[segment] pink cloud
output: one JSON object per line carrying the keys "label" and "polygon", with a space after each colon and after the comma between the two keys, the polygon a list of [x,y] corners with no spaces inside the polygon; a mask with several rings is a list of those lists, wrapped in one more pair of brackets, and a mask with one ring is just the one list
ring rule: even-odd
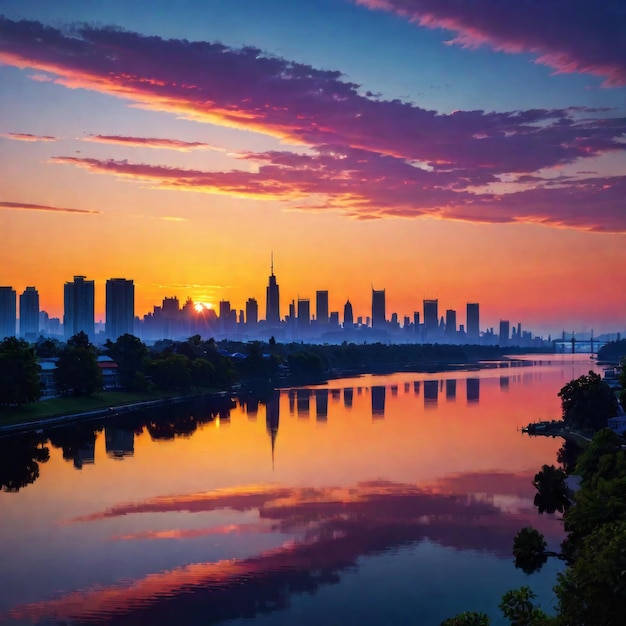
{"label": "pink cloud", "polygon": [[31,142],[52,142],[57,141],[58,138],[51,136],[45,136],[37,135],[26,133],[2,133],[0,136],[1,137],[13,140]]}
{"label": "pink cloud", "polygon": [[604,0],[598,3],[585,0],[517,0],[513,1],[487,0],[353,0],[358,4],[374,9],[390,11],[422,26],[433,29],[439,28],[455,32],[457,36],[449,42],[468,48],[488,46],[498,51],[534,54],[537,62],[553,68],[559,73],[585,73],[605,77],[604,86],[626,86],[626,14],[622,0]]}
{"label": "pink cloud", "polygon": [[196,149],[200,149],[221,150],[207,143],[199,142],[189,142],[175,139],[135,137],[114,135],[89,135],[83,139],[84,141],[113,144],[126,145],[137,147],[144,147],[160,149],[169,149],[187,152]]}
{"label": "pink cloud", "polygon": [[0,208],[4,209],[25,210],[47,211],[56,212],[82,214],[99,214],[101,211],[68,208],[26,203],[4,201],[0,201]]}
{"label": "pink cloud", "polygon": [[[209,193],[218,193],[265,200],[296,201],[298,207],[308,211],[335,210],[358,219],[393,217],[413,218],[423,216],[488,223],[534,223],[592,231],[626,233],[626,217],[622,200],[626,195],[626,177],[610,177],[545,179],[538,177],[520,181],[535,186],[512,185],[510,193],[497,194],[475,189],[474,185],[488,185],[499,180],[494,175],[478,170],[446,171],[421,169],[401,159],[360,150],[341,149],[325,146],[312,155],[277,152],[239,155],[243,159],[260,163],[257,172],[235,170],[226,172],[193,170],[119,161],[56,156],[52,162],[77,166],[92,172],[136,180],[163,189]],[[321,196],[327,198],[323,203],[307,201]]]}

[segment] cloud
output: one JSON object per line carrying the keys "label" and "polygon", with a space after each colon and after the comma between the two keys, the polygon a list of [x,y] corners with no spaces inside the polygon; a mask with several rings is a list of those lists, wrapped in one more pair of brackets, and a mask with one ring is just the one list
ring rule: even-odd
{"label": "cloud", "polygon": [[58,140],[58,137],[37,135],[26,133],[1,133],[0,137],[13,140],[31,142],[53,142]]}
{"label": "cloud", "polygon": [[497,0],[473,0],[469,2],[462,0],[353,0],[370,8],[393,12],[423,27],[453,31],[457,34],[449,43],[472,49],[482,46],[509,53],[529,53],[535,56],[536,62],[554,68],[557,73],[587,73],[605,78],[604,87],[626,87],[626,11],[622,0],[605,0],[596,3],[585,0],[552,0],[540,2],[533,0],[516,0],[512,2]]}
{"label": "cloud", "polygon": [[[444,219],[496,222],[530,222],[600,231],[624,232],[623,205],[615,190],[621,186],[619,178],[570,181],[552,189],[537,173],[608,153],[626,152],[626,118],[608,117],[606,109],[537,109],[505,112],[459,111],[442,115],[399,100],[384,100],[344,79],[339,71],[321,69],[264,54],[256,48],[231,48],[221,44],[149,37],[119,29],[81,25],[68,33],[30,21],[14,21],[0,17],[0,62],[53,74],[57,83],[73,88],[86,88],[130,101],[133,105],[169,112],[195,120],[261,132],[310,149],[305,155],[286,151],[238,155],[258,166],[258,171],[205,172],[116,161],[59,157],[54,162],[70,164],[95,172],[140,180],[160,188],[226,194],[251,198],[280,199],[312,211],[314,206],[339,210],[354,218],[435,216]],[[527,185],[509,185],[507,194],[496,195],[489,188],[507,178]],[[589,189],[600,190],[603,209],[596,216]],[[522,206],[521,199],[538,199],[540,208]]]}
{"label": "cloud", "polygon": [[[623,199],[626,195],[626,176],[546,179],[540,177],[522,178],[522,184],[509,185],[511,192],[498,194],[473,187],[497,182],[498,178],[481,170],[453,171],[423,169],[397,158],[364,151],[324,147],[311,156],[277,151],[240,155],[242,159],[255,161],[261,164],[256,172],[238,170],[222,172],[203,171],[110,160],[84,159],[73,157],[54,157],[52,162],[73,165],[94,173],[107,174],[140,181],[162,189],[226,194],[249,198],[296,202],[299,209],[311,211],[335,210],[358,219],[392,217],[413,218],[422,216],[487,223],[533,223],[598,232],[626,233],[626,214],[623,209]],[[308,198],[326,197],[323,203],[309,203]]]}
{"label": "cloud", "polygon": [[199,142],[189,142],[180,140],[161,138],[148,138],[113,135],[89,135],[82,140],[93,142],[124,145],[135,147],[145,147],[159,149],[168,149],[188,152],[195,149],[200,149],[221,150],[207,143]]}
{"label": "cloud", "polygon": [[26,203],[4,201],[0,201],[0,208],[6,209],[27,210],[45,211],[80,214],[100,214],[100,211],[68,208]]}

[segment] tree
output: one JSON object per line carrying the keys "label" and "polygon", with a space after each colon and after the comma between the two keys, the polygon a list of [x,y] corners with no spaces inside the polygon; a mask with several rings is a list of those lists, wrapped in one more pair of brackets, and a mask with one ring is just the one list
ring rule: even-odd
{"label": "tree", "polygon": [[464,612],[454,617],[447,619],[441,622],[441,626],[489,626],[490,622],[489,618],[485,613],[471,612]]}
{"label": "tree", "polygon": [[74,396],[88,395],[102,389],[102,373],[97,362],[97,353],[95,347],[90,343],[86,334],[82,331],[69,339],[66,345],[61,351],[54,375],[57,389],[61,394],[66,395],[71,392]]}
{"label": "tree", "polygon": [[183,355],[175,354],[162,359],[157,359],[152,362],[150,368],[151,375],[154,382],[158,388],[165,391],[169,391],[173,390],[182,392],[190,390],[192,385],[192,379],[191,374],[192,364],[189,358]]}
{"label": "tree", "polygon": [[11,492],[16,492],[30,484],[35,482],[39,476],[39,464],[47,462],[49,458],[49,449],[42,445],[43,439],[40,435],[30,433],[23,435],[4,439],[0,439],[0,490]]}
{"label": "tree", "polygon": [[517,590],[508,591],[503,597],[499,607],[503,614],[510,622],[512,626],[539,626],[552,622],[542,610],[534,606],[533,601],[536,596],[529,587],[525,586]]}
{"label": "tree", "polygon": [[540,514],[546,512],[551,514],[558,510],[561,513],[568,509],[571,503],[567,494],[567,487],[565,483],[566,473],[560,468],[554,466],[543,465],[541,471],[536,474],[532,482],[533,486],[537,489],[537,493],[534,499],[534,503],[538,508]]}
{"label": "tree", "polygon": [[528,575],[540,569],[547,560],[547,556],[546,549],[547,545],[542,534],[532,527],[525,527],[518,532],[514,539],[513,554],[515,558],[515,567],[521,569]]}
{"label": "tree", "polygon": [[590,371],[588,375],[584,375],[566,384],[558,394],[561,399],[563,418],[567,426],[579,429],[596,431],[607,426],[607,420],[617,414],[617,401],[611,389],[598,374]]}
{"label": "tree", "polygon": [[34,350],[26,341],[9,336],[0,343],[0,404],[5,406],[14,405],[20,406],[25,403],[33,402],[41,397],[40,370]]}
{"label": "tree", "polygon": [[105,347],[108,354],[117,364],[120,383],[125,389],[134,390],[141,386],[142,376],[145,370],[145,361],[148,354],[148,349],[144,343],[136,337],[130,334],[123,334],[115,342],[107,341]]}

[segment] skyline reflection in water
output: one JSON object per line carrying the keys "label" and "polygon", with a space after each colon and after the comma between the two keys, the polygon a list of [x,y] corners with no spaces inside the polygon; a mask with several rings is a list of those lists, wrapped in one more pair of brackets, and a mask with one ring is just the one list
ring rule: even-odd
{"label": "skyline reflection in water", "polygon": [[[49,449],[49,460],[38,463],[38,477],[15,493],[0,493],[0,525],[5,555],[0,566],[0,623],[64,622],[137,623],[216,623],[252,616],[262,624],[338,622],[343,623],[402,623],[405,619],[434,624],[461,610],[485,610],[497,619],[499,598],[506,589],[528,583],[547,601],[558,563],[530,579],[512,568],[512,536],[529,523],[540,529],[554,549],[562,538],[561,524],[552,516],[539,516],[533,505],[532,477],[543,463],[555,463],[560,440],[523,437],[516,429],[533,420],[559,416],[558,390],[568,380],[589,370],[589,360],[558,358],[540,365],[428,374],[406,373],[331,381],[327,385],[284,390],[260,399],[246,396],[210,410],[198,402],[182,416],[134,416],[106,422],[102,428],[55,429],[48,440],[28,445]],[[385,595],[371,575],[385,564]],[[363,594],[371,604],[364,615],[360,607]],[[469,567],[476,576],[462,577]]]}

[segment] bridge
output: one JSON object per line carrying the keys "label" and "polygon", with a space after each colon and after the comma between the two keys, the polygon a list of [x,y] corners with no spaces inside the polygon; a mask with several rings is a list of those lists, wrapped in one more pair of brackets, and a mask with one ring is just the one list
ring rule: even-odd
{"label": "bridge", "polygon": [[611,336],[607,339],[594,338],[592,329],[590,337],[585,337],[586,333],[581,333],[581,337],[576,337],[575,332],[569,333],[563,331],[561,339],[552,340],[556,353],[584,353],[595,354],[603,346],[611,341],[620,340],[620,333],[616,333],[615,338]]}

